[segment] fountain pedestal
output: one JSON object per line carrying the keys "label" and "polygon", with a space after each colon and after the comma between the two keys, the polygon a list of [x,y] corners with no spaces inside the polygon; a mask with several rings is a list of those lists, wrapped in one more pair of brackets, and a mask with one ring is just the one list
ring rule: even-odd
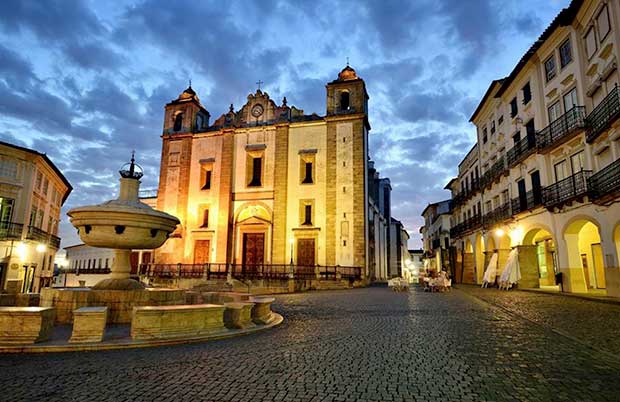
{"label": "fountain pedestal", "polygon": [[119,198],[96,205],[73,208],[67,213],[73,226],[77,227],[79,236],[84,243],[91,246],[114,249],[115,257],[109,277],[99,282],[92,288],[61,288],[45,289],[42,293],[41,305],[57,307],[57,322],[70,322],[73,310],[80,307],[107,306],[110,314],[108,322],[115,323],[125,323],[130,322],[133,307],[140,306],[181,304],[185,302],[184,291],[173,289],[145,289],[145,285],[138,281],[130,278],[131,266],[130,261],[131,249],[141,250],[158,248],[164,243],[180,222],[176,217],[153,209],[139,200],[139,188],[142,169],[136,165],[132,154],[131,164],[124,165],[121,171]]}

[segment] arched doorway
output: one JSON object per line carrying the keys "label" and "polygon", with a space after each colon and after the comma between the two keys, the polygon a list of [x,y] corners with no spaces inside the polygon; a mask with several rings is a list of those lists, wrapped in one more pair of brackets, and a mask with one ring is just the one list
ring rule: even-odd
{"label": "arched doorway", "polygon": [[234,229],[235,239],[235,264],[240,265],[242,270],[247,273],[262,269],[263,265],[271,263],[271,247],[272,225],[271,212],[266,206],[259,204],[246,204],[237,210]]}
{"label": "arched doorway", "polygon": [[574,292],[595,291],[603,291],[606,287],[606,281],[603,254],[598,226],[591,219],[583,217],[574,221],[567,226],[564,232],[564,238],[566,245],[567,261],[568,265],[565,270],[569,277],[570,290]]}
{"label": "arched doorway", "polygon": [[522,276],[521,283],[523,287],[532,287],[536,288],[548,286],[555,286],[555,273],[557,272],[556,243],[551,233],[547,230],[540,227],[535,227],[528,230],[523,239],[522,243],[519,247],[519,264]]}

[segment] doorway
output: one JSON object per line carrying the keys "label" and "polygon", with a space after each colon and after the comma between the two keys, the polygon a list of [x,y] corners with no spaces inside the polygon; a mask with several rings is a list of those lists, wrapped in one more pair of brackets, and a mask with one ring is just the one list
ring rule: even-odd
{"label": "doorway", "polygon": [[302,266],[315,266],[315,239],[297,239],[297,265]]}
{"label": "doorway", "polygon": [[210,240],[196,240],[194,247],[194,257],[193,264],[206,264],[210,262]]}
{"label": "doorway", "polygon": [[262,265],[264,262],[264,257],[265,233],[243,233],[243,246],[242,265],[256,271],[256,267]]}

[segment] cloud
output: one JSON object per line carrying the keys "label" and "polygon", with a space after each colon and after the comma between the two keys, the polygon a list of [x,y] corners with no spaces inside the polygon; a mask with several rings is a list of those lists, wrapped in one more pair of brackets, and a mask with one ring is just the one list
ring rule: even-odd
{"label": "cloud", "polygon": [[[421,220],[418,215],[428,202],[447,197],[443,187],[476,138],[468,119],[491,80],[506,75],[544,27],[564,4],[497,0],[390,0],[386,2],[341,0],[274,0],[255,2],[128,0],[119,3],[50,0],[39,2],[8,0],[0,3],[0,139],[45,151],[66,174],[75,189],[62,210],[85,203],[96,203],[111,198],[116,190],[117,170],[134,148],[146,172],[143,187],[153,187],[157,185],[164,104],[177,97],[189,80],[213,118],[227,111],[231,102],[239,110],[259,79],[277,104],[284,97],[307,113],[325,114],[325,84],[334,79],[348,58],[367,85],[371,126],[369,151],[379,171],[393,180],[394,216],[403,221],[415,238]],[[62,224],[63,246],[79,241],[66,218]]]}

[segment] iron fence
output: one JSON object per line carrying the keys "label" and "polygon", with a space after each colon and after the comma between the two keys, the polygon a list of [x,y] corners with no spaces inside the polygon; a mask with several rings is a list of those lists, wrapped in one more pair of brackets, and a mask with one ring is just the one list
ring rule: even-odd
{"label": "iron fence", "polygon": [[588,178],[588,186],[593,199],[597,199],[609,194],[620,190],[620,158],[599,171]]}
{"label": "iron fence", "polygon": [[544,206],[548,208],[552,208],[570,201],[581,196],[587,195],[588,191],[588,178],[593,172],[589,170],[583,170],[575,174],[548,186],[544,188],[542,193]]}
{"label": "iron fence", "polygon": [[541,150],[554,146],[564,139],[576,129],[585,127],[585,106],[575,106],[563,115],[551,123],[546,127],[537,133],[536,140],[538,149]]}
{"label": "iron fence", "polygon": [[586,132],[586,138],[587,142],[592,142],[610,126],[620,115],[620,93],[617,84],[611,92],[599,103],[586,118],[587,129]]}

